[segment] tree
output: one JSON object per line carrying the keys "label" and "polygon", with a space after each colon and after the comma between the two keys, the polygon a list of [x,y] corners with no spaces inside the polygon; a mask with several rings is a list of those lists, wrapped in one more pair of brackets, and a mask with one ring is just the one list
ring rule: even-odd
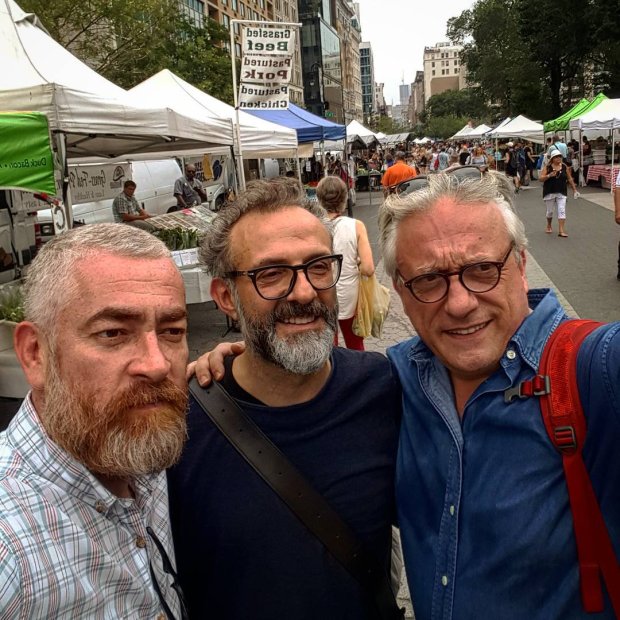
{"label": "tree", "polygon": [[482,120],[489,120],[491,112],[478,88],[467,88],[459,90],[448,90],[430,97],[425,108],[426,119],[439,116],[446,116],[467,117]]}
{"label": "tree", "polygon": [[437,116],[432,118],[427,122],[424,134],[432,138],[445,139],[449,138],[461,129],[467,124],[468,119],[464,117],[446,116]]}
{"label": "tree", "polygon": [[232,100],[230,59],[221,45],[227,38],[227,31],[205,16],[205,26],[197,27],[183,14],[178,0],[53,0],[22,0],[21,5],[24,10],[36,13],[54,39],[103,76],[124,88],[130,88],[162,69],[167,68],[215,97],[228,101]]}
{"label": "tree", "polygon": [[397,122],[393,118],[383,115],[379,115],[376,119],[372,119],[369,124],[369,128],[374,132],[381,132],[387,135],[391,135],[395,134],[408,132],[407,126]]}

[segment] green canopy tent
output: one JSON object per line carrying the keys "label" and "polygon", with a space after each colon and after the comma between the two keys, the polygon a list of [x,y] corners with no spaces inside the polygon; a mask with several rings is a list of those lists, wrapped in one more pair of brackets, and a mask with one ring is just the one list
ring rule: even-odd
{"label": "green canopy tent", "polygon": [[564,129],[568,129],[568,124],[570,120],[576,116],[580,115],[583,111],[590,103],[587,99],[583,98],[580,101],[567,111],[558,117],[552,120],[544,122],[544,133],[566,130]]}
{"label": "green canopy tent", "polygon": [[571,120],[578,117],[595,108],[603,101],[608,98],[603,93],[599,93],[593,100],[589,102],[584,98],[569,110],[559,117],[550,121],[544,122],[544,129],[545,133],[550,132],[567,131],[571,130],[569,125]]}

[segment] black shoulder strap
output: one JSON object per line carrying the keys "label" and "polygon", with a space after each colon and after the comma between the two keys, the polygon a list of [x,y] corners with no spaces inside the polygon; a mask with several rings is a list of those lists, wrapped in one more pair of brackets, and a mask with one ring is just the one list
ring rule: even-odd
{"label": "black shoulder strap", "polygon": [[275,492],[308,529],[374,599],[380,619],[389,620],[404,618],[403,611],[398,608],[386,571],[326,501],[306,480],[279,449],[242,410],[221,385],[214,383],[206,388],[201,388],[194,377],[189,384],[191,393],[219,430],[240,454]]}

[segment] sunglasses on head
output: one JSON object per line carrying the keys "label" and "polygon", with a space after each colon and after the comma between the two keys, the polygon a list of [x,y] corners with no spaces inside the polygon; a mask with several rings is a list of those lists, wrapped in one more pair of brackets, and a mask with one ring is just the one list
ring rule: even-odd
{"label": "sunglasses on head", "polygon": [[[402,182],[396,186],[394,193],[398,195],[406,195],[429,185],[429,177],[424,175],[420,175],[416,177]],[[458,180],[473,178],[480,180],[484,172],[477,166],[469,166],[461,166],[448,171],[439,173],[440,174],[447,174]]]}

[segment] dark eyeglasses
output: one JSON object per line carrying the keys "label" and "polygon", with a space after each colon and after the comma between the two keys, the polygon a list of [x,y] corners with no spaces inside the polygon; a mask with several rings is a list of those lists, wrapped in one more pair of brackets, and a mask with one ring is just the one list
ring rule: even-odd
{"label": "dark eyeglasses", "polygon": [[339,254],[318,257],[303,264],[295,265],[278,264],[261,267],[245,271],[230,271],[223,275],[228,278],[233,278],[245,275],[251,279],[258,294],[266,300],[277,300],[287,297],[295,286],[298,272],[303,271],[306,278],[312,287],[318,291],[330,289],[336,284],[340,276],[343,256]]}
{"label": "dark eyeglasses", "polygon": [[[189,618],[183,593],[178,578],[178,576],[163,545],[151,527],[147,525],[146,530],[149,536],[155,545],[161,557],[164,573],[172,577],[172,583],[170,587],[175,591],[179,599],[181,614],[181,620],[188,620]],[[149,562],[149,568],[155,589],[161,604],[169,620],[176,620],[171,610],[162,593],[151,564]]]}
{"label": "dark eyeglasses", "polygon": [[514,247],[513,243],[501,261],[485,261],[466,265],[457,271],[449,272],[433,272],[421,275],[405,281],[400,274],[396,274],[402,285],[408,289],[415,299],[423,303],[435,303],[447,297],[450,285],[450,276],[457,275],[463,287],[472,293],[485,293],[490,291],[498,285],[502,271]]}

